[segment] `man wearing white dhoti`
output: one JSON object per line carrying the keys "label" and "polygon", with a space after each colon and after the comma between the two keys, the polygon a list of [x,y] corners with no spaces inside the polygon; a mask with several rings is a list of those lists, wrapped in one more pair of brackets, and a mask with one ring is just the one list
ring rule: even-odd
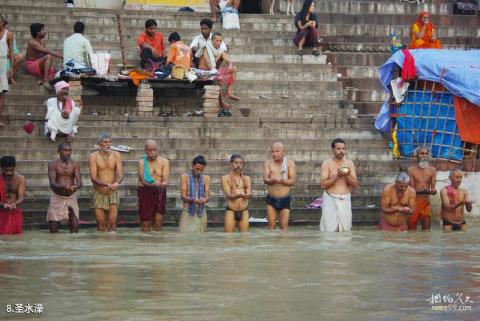
{"label": "man wearing white dhoti", "polygon": [[352,224],[351,197],[351,190],[358,186],[358,182],[355,167],[352,161],[345,158],[346,148],[346,144],[344,140],[340,138],[335,138],[331,144],[333,156],[322,163],[320,177],[320,187],[324,190],[322,214],[320,222],[320,230],[330,232],[341,232],[351,230]]}
{"label": "man wearing white dhoti", "polygon": [[55,142],[57,134],[63,134],[67,136],[67,141],[69,142],[73,141],[74,136],[77,132],[77,128],[76,123],[82,110],[76,106],[72,98],[68,96],[69,92],[69,84],[63,80],[54,85],[57,97],[53,97],[47,100],[46,105],[47,109],[45,131],[46,136],[49,136],[51,141]]}

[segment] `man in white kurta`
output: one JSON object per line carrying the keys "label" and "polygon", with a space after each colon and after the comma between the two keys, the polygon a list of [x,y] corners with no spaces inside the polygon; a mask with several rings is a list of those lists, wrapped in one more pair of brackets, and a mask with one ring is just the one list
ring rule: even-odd
{"label": "man in white kurta", "polygon": [[76,106],[74,101],[68,96],[69,92],[69,84],[63,80],[55,84],[55,90],[58,96],[50,98],[46,101],[47,113],[45,119],[46,119],[45,130],[46,135],[49,136],[51,141],[55,142],[57,134],[63,134],[67,136],[67,141],[72,141],[77,131],[76,123],[82,110]]}
{"label": "man in white kurta", "polygon": [[345,158],[346,148],[346,142],[340,138],[335,138],[331,144],[332,150],[332,157],[322,162],[320,177],[320,186],[324,190],[322,214],[320,222],[320,230],[328,232],[341,232],[351,230],[352,224],[351,197],[351,190],[358,186],[358,182],[355,167],[352,161]]}

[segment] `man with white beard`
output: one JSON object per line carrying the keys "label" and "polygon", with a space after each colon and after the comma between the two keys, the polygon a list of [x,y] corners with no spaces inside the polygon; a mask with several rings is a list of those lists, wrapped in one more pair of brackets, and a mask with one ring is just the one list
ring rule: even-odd
{"label": "man with white beard", "polygon": [[431,227],[431,207],[429,197],[429,195],[435,195],[437,192],[435,188],[436,178],[436,169],[429,165],[429,158],[430,152],[427,146],[420,146],[415,149],[415,154],[419,164],[408,167],[408,173],[410,177],[410,186],[415,189],[416,193],[415,210],[408,218],[408,230],[416,230],[418,221],[421,222],[423,231],[428,231]]}

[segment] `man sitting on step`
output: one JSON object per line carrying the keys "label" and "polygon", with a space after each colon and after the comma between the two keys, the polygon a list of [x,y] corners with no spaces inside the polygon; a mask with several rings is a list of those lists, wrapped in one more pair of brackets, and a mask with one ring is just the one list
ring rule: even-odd
{"label": "man sitting on step", "polygon": [[63,62],[65,67],[68,62],[73,61],[76,65],[80,65],[83,67],[88,67],[89,65],[90,55],[93,54],[93,49],[90,42],[84,35],[85,25],[83,22],[77,21],[74,25],[74,32],[70,37],[66,38],[63,44]]}
{"label": "man sitting on step", "polygon": [[188,70],[191,66],[192,61],[191,56],[191,52],[189,47],[181,41],[181,36],[176,32],[172,32],[169,36],[168,40],[170,45],[169,51],[166,63],[169,64],[173,64],[177,66],[180,66]]}
{"label": "man sitting on step", "polygon": [[[201,31],[200,35],[195,36],[190,45],[192,52],[193,60],[195,67],[199,68],[198,67],[199,60],[202,56],[207,44],[207,42],[212,36],[212,28],[213,24],[211,20],[207,19],[202,19],[200,22]],[[222,51],[227,52],[227,48],[226,44],[222,41],[221,46]]]}
{"label": "man sitting on step", "polygon": [[140,34],[137,39],[137,45],[140,51],[141,67],[149,71],[152,71],[158,63],[160,65],[165,63],[165,51],[163,35],[162,33],[156,30],[157,26],[157,22],[153,19],[148,19],[145,23],[145,31]]}
{"label": "man sitting on step", "polygon": [[79,227],[79,208],[76,193],[82,186],[82,181],[79,163],[71,159],[72,148],[69,142],[61,142],[58,147],[59,158],[52,161],[48,164],[48,174],[50,186],[52,193],[50,198],[47,216],[47,220],[49,227],[51,233],[57,233],[62,221],[68,221],[70,233],[78,233]]}
{"label": "man sitting on step", "polygon": [[69,92],[69,84],[63,80],[54,85],[57,96],[51,98],[46,101],[47,109],[45,129],[45,135],[49,136],[51,141],[55,143],[57,134],[66,135],[67,137],[67,141],[72,142],[77,131],[77,122],[82,109],[76,106],[72,98],[68,96]]}
{"label": "man sitting on step", "polygon": [[42,80],[38,83],[43,85],[47,89],[52,89],[49,83],[49,81],[53,79],[55,71],[51,61],[53,57],[64,59],[61,55],[47,48],[44,40],[46,33],[44,24],[40,23],[34,23],[30,25],[30,30],[32,38],[28,41],[28,45],[26,55],[26,59],[24,64],[26,72],[30,74],[41,78]]}

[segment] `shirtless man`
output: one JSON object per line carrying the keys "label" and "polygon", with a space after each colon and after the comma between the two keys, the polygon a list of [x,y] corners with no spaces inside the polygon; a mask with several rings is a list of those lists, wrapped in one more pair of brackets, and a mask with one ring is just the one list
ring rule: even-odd
{"label": "shirtless man", "polygon": [[152,230],[161,232],[163,224],[163,219],[166,207],[166,191],[169,181],[170,164],[168,160],[158,156],[157,147],[157,141],[150,139],[145,142],[145,155],[138,163],[138,186],[139,208],[139,213],[141,224],[141,231],[148,232]]}
{"label": "shirtless man", "polygon": [[346,144],[344,140],[340,138],[336,138],[331,142],[332,153],[332,157],[322,162],[320,173],[320,187],[324,190],[323,197],[324,202],[320,224],[320,230],[330,232],[339,232],[351,230],[352,224],[351,197],[351,191],[358,186],[358,181],[355,167],[352,161],[345,158],[346,148]]}
{"label": "shirtless man", "polygon": [[416,201],[414,213],[408,217],[408,230],[417,230],[417,225],[419,219],[421,223],[423,231],[430,230],[431,226],[431,209],[429,195],[435,195],[437,192],[435,188],[436,178],[436,169],[428,164],[429,153],[429,149],[425,146],[421,146],[415,149],[415,154],[419,164],[408,167],[408,173],[410,177],[410,186],[416,190]]}
{"label": "shirtless man", "polygon": [[230,173],[221,177],[221,182],[223,191],[227,198],[227,205],[225,214],[224,229],[225,232],[232,232],[236,226],[240,232],[248,232],[249,226],[249,218],[248,205],[251,194],[251,180],[249,176],[243,175],[244,161],[241,155],[237,154],[233,154],[230,159],[231,167]]}
{"label": "shirtless man", "polygon": [[409,186],[410,178],[407,173],[402,172],[397,175],[395,182],[386,186],[383,192],[381,202],[381,207],[382,211],[379,225],[377,225],[377,229],[392,231],[407,231],[406,216],[413,213],[415,206],[415,202],[416,194],[414,189]]}
{"label": "shirtless man", "polygon": [[72,148],[69,142],[62,142],[58,147],[59,158],[50,162],[48,166],[48,175],[51,188],[53,192],[50,199],[47,217],[47,222],[49,222],[49,228],[51,233],[57,233],[62,221],[68,221],[69,227],[71,233],[78,233],[79,227],[79,209],[77,200],[76,191],[83,186],[82,181],[79,163],[71,159]]}
{"label": "shirtless man", "polygon": [[111,150],[111,137],[107,134],[102,134],[98,141],[99,150],[90,154],[89,163],[90,177],[93,184],[93,191],[91,207],[95,212],[98,231],[115,231],[119,205],[120,201],[118,193],[118,188],[124,177],[120,153]]}
{"label": "shirtless man", "polygon": [[63,59],[62,55],[55,52],[47,48],[44,40],[46,33],[44,24],[38,23],[34,23],[30,25],[30,30],[32,38],[28,41],[28,45],[26,54],[25,67],[26,72],[41,78],[43,79],[39,83],[48,89],[52,89],[49,83],[49,80],[53,79],[55,70],[52,65],[52,57]]}
{"label": "shirtless man", "polygon": [[449,232],[452,231],[465,231],[467,228],[464,216],[464,206],[469,213],[472,209],[472,203],[468,191],[460,187],[462,180],[463,174],[461,170],[457,169],[452,171],[451,170],[449,177],[451,184],[442,188],[440,192],[441,200],[441,216],[443,223],[443,231]]}
{"label": "shirtless man", "polygon": [[285,231],[288,227],[288,223],[290,210],[290,204],[291,200],[290,191],[296,180],[296,170],[294,161],[287,159],[284,155],[284,145],[280,142],[274,142],[271,147],[271,151],[272,159],[266,161],[264,165],[264,171],[263,176],[264,182],[268,187],[268,193],[266,197],[267,211],[268,229],[272,230],[276,228],[276,221],[277,211],[280,215],[280,228]]}
{"label": "shirtless man", "polygon": [[183,207],[179,224],[179,232],[202,232],[206,231],[207,225],[207,212],[205,206],[210,198],[210,177],[202,174],[207,164],[206,159],[200,155],[193,159],[191,170],[186,174],[182,174],[180,185],[180,192],[183,203]]}
{"label": "shirtless man", "polygon": [[20,206],[23,203],[25,194],[26,186],[24,176],[15,173],[16,161],[14,156],[3,156],[0,160],[1,173],[0,178],[0,234],[22,234],[22,223],[23,217],[22,210]]}

